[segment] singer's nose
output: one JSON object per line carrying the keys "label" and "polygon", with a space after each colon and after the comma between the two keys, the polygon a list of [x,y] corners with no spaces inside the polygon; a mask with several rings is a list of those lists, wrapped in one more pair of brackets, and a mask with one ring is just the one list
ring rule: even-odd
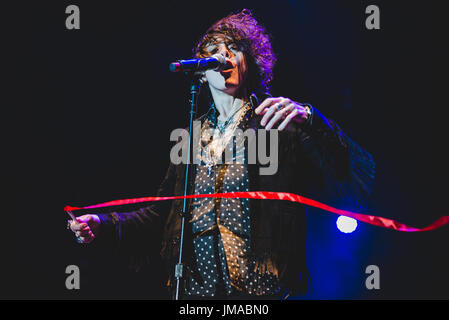
{"label": "singer's nose", "polygon": [[224,56],[224,57],[229,58],[231,57],[231,53],[227,47],[226,45],[222,44],[220,47],[219,53]]}

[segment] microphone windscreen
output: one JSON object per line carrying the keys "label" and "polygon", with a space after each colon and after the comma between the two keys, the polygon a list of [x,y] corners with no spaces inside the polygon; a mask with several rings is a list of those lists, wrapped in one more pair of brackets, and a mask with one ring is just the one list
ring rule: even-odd
{"label": "microphone windscreen", "polygon": [[181,69],[181,64],[178,62],[174,62],[169,65],[169,70],[172,72],[179,72]]}

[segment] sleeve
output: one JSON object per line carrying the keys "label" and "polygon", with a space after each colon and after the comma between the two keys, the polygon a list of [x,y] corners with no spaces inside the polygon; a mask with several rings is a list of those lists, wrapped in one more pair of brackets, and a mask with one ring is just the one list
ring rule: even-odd
{"label": "sleeve", "polygon": [[375,163],[372,156],[347,136],[335,122],[325,117],[315,108],[308,104],[304,104],[310,107],[312,112],[309,118],[299,131],[299,138],[302,152],[304,152],[313,172],[311,179],[318,179],[320,183],[320,190],[324,192],[324,198],[325,200],[348,209],[359,210],[366,207],[369,196],[374,188],[375,180]]}
{"label": "sleeve", "polygon": [[[125,212],[121,211],[117,211],[104,214],[98,214],[100,219],[99,240],[103,243],[111,244],[118,249],[120,255],[129,258],[130,267],[137,270],[146,262],[159,253],[162,237],[163,227],[169,212],[171,201],[157,201],[149,205],[138,209],[139,210]],[[171,196],[174,190],[175,174],[175,166],[170,162],[165,176],[157,191],[157,196]]]}

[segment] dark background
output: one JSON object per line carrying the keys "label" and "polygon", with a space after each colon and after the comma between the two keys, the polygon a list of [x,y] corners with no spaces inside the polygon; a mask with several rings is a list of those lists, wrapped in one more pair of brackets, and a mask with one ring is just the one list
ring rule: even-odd
{"label": "dark background", "polygon": [[[154,195],[169,162],[169,135],[172,129],[186,127],[188,119],[187,107],[188,85],[183,75],[168,73],[168,64],[176,59],[190,57],[193,45],[210,24],[230,13],[249,7],[271,34],[278,61],[274,71],[272,94],[310,103],[339,124],[347,134],[373,154],[377,164],[377,184],[370,213],[418,227],[424,227],[448,212],[446,203],[448,168],[446,118],[447,52],[442,45],[448,39],[443,6],[441,1],[249,1],[194,2],[165,0],[160,2],[151,1],[20,1],[13,5],[2,5],[2,82],[1,125],[2,169],[0,173],[2,187],[0,298],[156,298],[159,283],[148,268],[138,275],[128,271],[123,262],[115,257],[112,249],[102,249],[95,245],[84,247],[75,243],[73,234],[65,229],[67,217],[63,210],[64,205],[82,206],[116,199]],[[341,234],[335,227],[336,216],[312,209],[308,217],[308,262],[315,290],[301,299],[449,299],[448,226],[426,233],[402,233],[360,223],[353,234]],[[81,290],[68,291],[65,287],[65,267],[72,263],[81,268]],[[379,5],[381,15],[381,30],[365,29],[365,7],[371,4]],[[365,287],[365,268],[372,263],[380,267],[381,289],[369,291]],[[77,4],[81,11],[81,30],[67,30],[65,9],[68,4]]]}

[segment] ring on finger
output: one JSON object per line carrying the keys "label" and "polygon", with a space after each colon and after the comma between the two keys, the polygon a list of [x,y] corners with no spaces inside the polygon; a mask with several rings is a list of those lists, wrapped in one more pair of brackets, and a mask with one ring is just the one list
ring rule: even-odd
{"label": "ring on finger", "polygon": [[281,103],[278,103],[275,109],[277,112],[280,108],[281,110],[282,104]]}

